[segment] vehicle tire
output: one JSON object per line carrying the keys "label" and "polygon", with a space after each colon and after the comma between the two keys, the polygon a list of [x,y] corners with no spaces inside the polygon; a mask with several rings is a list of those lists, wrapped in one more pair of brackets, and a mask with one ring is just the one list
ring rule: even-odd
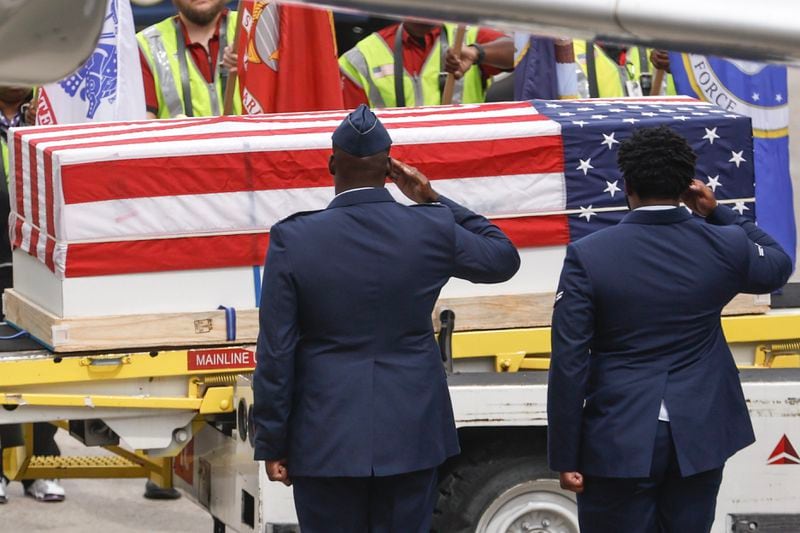
{"label": "vehicle tire", "polygon": [[547,467],[544,454],[536,455],[519,451],[503,451],[501,447],[491,446],[497,450],[485,449],[479,453],[463,455],[444,473],[439,485],[440,496],[434,515],[433,530],[440,533],[579,533],[575,494],[561,489],[558,481]]}

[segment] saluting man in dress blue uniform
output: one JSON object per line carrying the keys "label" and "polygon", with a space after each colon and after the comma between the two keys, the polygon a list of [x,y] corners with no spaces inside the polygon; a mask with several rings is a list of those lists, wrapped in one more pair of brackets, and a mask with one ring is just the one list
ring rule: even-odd
{"label": "saluting man in dress blue uniform", "polygon": [[[577,492],[581,533],[707,533],[713,524],[716,500],[726,459],[755,440],[738,373],[721,327],[721,310],[737,293],[769,293],[785,285],[792,271],[791,261],[780,245],[752,222],[716,202],[712,190],[694,177],[696,156],[686,140],[665,127],[640,130],[620,146],[618,158],[631,212],[616,226],[595,233],[569,245],[560,280],[553,317],[552,356],[548,390],[549,467],[561,474],[561,487]],[[679,205],[681,198],[692,211],[705,219],[694,217]]]}
{"label": "saluting man in dress blue uniform", "polygon": [[[452,276],[484,284],[509,280],[519,268],[519,255],[510,240],[488,220],[437,194],[421,172],[389,157],[391,137],[376,116],[363,104],[346,118],[334,134],[330,170],[334,178],[336,196],[325,210],[292,216],[272,227],[264,276],[255,380],[256,460],[265,460],[269,479],[293,485],[295,502],[302,533],[359,532],[428,532],[437,496],[437,467],[460,450],[444,371],[430,318],[441,288]],[[416,205],[409,207],[396,202],[384,185],[388,174]]]}

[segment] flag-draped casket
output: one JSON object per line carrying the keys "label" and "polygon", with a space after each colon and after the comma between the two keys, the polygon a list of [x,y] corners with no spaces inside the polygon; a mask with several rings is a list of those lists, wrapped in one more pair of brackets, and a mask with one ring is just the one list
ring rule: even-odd
{"label": "flag-draped casket", "polygon": [[[15,290],[57,316],[93,316],[215,309],[218,305],[252,308],[258,304],[261,271],[272,225],[293,212],[324,209],[334,194],[327,166],[332,134],[345,112],[184,119],[17,129],[13,133],[11,238],[15,249]],[[493,219],[521,249],[524,265],[513,281],[497,286],[478,286],[463,282],[452,283],[442,294],[451,297],[553,291],[567,242],[619,221],[626,211],[623,182],[615,163],[619,145],[635,128],[665,124],[686,136],[699,155],[697,175],[743,214],[755,213],[750,120],[688,98],[543,102],[541,101],[429,108],[381,110],[379,114],[393,138],[392,156],[418,167],[431,178],[437,191]],[[322,262],[335,262],[337,257],[319,257]]]}

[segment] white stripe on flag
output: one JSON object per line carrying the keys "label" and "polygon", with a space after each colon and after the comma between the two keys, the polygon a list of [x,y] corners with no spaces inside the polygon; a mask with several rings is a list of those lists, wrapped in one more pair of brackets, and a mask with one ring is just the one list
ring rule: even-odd
{"label": "white stripe on flag", "polygon": [[[89,144],[126,141],[132,143],[148,143],[156,134],[161,142],[183,141],[182,137],[197,135],[264,133],[273,135],[264,137],[265,141],[279,137],[274,132],[313,128],[321,128],[329,130],[325,134],[329,147],[331,132],[341,123],[340,117],[335,120],[316,122],[263,122],[229,121],[198,125],[196,121],[184,127],[172,129],[163,129],[130,133],[130,127],[117,129],[88,137],[48,141],[46,139],[59,136],[54,134],[44,134],[40,136],[33,134],[24,137],[29,140],[40,140],[38,150],[57,149],[64,146],[77,146]],[[400,118],[384,120],[394,140],[397,133],[409,129],[416,131],[432,128],[447,127],[442,124],[456,120],[485,120],[487,128],[477,124],[470,125],[473,129],[481,130],[495,127],[494,120],[504,118],[520,118],[519,124],[529,124],[550,123],[546,120],[526,121],[526,117],[534,117],[538,113],[530,106],[523,108],[502,109],[490,112],[467,113],[456,116],[427,115],[410,118]],[[420,128],[400,128],[392,129],[393,125],[403,126],[408,123],[431,123]],[[148,155],[161,154],[157,151]],[[101,147],[107,150],[115,147]],[[194,139],[186,142],[196,142]]]}
{"label": "white stripe on flag", "polygon": [[[243,232],[266,229],[285,217],[300,211],[324,209],[334,196],[333,187],[285,189],[251,192],[155,197],[74,204],[64,206],[65,238],[69,243],[124,239],[155,238],[173,235]],[[439,180],[434,184],[438,192],[478,212],[501,216],[522,212],[557,211],[564,209],[564,174],[534,174],[525,175]],[[395,190],[395,194],[399,200],[403,196]],[[396,187],[391,183],[390,190]]]}
{"label": "white stripe on flag", "polygon": [[[116,146],[67,149],[58,152],[58,157],[62,165],[104,161],[149,158],[157,154],[162,157],[288,150],[328,149],[331,145],[331,132],[324,133],[292,134],[273,136],[258,136],[148,142]],[[408,145],[497,140],[561,134],[559,123],[547,121],[503,123],[489,126],[467,125],[395,129],[390,132],[395,145]]]}
{"label": "white stripe on flag", "polygon": [[31,227],[28,223],[23,223],[21,229],[22,240],[21,241],[20,247],[27,252],[30,252],[31,248],[30,246],[31,242]]}

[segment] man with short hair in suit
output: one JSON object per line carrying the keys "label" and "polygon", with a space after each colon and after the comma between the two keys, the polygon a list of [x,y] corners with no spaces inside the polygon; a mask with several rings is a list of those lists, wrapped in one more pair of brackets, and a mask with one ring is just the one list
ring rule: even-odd
{"label": "man with short hair in suit", "polygon": [[[428,533],[437,494],[437,466],[460,451],[445,373],[434,336],[431,315],[441,288],[451,276],[485,284],[509,280],[519,268],[519,254],[506,236],[488,220],[435,193],[425,176],[413,168],[389,158],[391,138],[375,115],[363,104],[334,132],[330,171],[334,178],[336,196],[325,210],[292,216],[272,227],[264,277],[254,388],[256,437],[255,459],[265,461],[269,479],[294,485],[295,505],[303,533],[362,532]],[[388,175],[416,205],[409,207],[396,202],[384,185]]]}
{"label": "man with short hair in suit", "polygon": [[[631,211],[619,225],[597,232],[568,246],[553,314],[552,357],[548,389],[549,465],[560,474],[562,487],[578,493],[579,519],[582,533],[707,533],[713,524],[717,495],[726,459],[755,440],[735,363],[721,329],[721,310],[738,293],[768,293],[784,286],[792,271],[791,261],[778,244],[754,224],[716,201],[711,190],[694,177],[696,157],[686,140],[665,127],[639,130],[620,146],[618,158]],[[701,218],[695,217],[679,206],[680,199]]]}

